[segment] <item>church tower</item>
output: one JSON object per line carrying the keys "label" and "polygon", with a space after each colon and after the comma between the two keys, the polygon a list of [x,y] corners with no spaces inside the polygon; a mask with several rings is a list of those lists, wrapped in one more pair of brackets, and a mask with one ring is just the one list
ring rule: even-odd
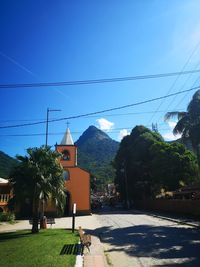
{"label": "church tower", "polygon": [[73,204],[76,203],[77,210],[77,214],[82,215],[86,214],[90,214],[91,209],[90,204],[90,175],[87,171],[82,169],[77,166],[77,147],[74,143],[69,129],[68,127],[60,144],[61,145],[56,145],[56,149],[61,155],[60,162],[64,169],[63,174],[65,182],[66,194],[66,203],[65,216],[70,215],[72,208]]}
{"label": "church tower", "polygon": [[60,153],[62,154],[61,161],[61,163],[64,169],[69,167],[73,167],[77,166],[77,148],[73,141],[69,128],[68,127],[64,135],[60,145],[56,145],[56,150]]}

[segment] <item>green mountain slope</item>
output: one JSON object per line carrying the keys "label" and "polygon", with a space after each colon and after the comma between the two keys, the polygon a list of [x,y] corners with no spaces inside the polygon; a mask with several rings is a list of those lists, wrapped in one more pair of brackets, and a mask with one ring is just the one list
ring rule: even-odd
{"label": "green mountain slope", "polygon": [[16,160],[13,158],[4,153],[5,152],[0,151],[0,177],[4,178],[8,178],[9,176],[9,174],[12,168],[17,164],[17,160]]}
{"label": "green mountain slope", "polygon": [[77,141],[76,144],[78,148],[78,165],[92,173],[97,179],[97,184],[98,188],[102,188],[108,183],[113,182],[114,178],[114,170],[111,164],[111,162],[114,158],[119,147],[119,143],[113,140],[105,133],[94,126],[90,126],[80,137]]}

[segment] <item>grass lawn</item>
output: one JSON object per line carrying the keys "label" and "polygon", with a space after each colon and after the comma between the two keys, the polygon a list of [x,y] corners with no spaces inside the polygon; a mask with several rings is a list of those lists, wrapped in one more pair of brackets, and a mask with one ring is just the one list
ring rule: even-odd
{"label": "grass lawn", "polygon": [[61,250],[65,244],[74,244],[78,242],[78,238],[77,234],[73,234],[69,231],[62,229],[48,229],[46,230],[40,230],[39,234],[31,234],[30,231],[26,230],[9,233],[0,233],[0,266],[5,267],[70,267],[74,267],[75,263],[76,255],[60,255]]}

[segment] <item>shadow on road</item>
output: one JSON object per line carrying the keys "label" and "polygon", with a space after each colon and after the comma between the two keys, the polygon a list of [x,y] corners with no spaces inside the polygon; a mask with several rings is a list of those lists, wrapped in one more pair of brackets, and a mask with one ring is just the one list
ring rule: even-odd
{"label": "shadow on road", "polygon": [[179,266],[183,267],[190,266],[200,266],[200,233],[198,230],[191,228],[185,228],[177,227],[173,224],[168,226],[156,226],[144,225],[134,226],[122,228],[118,228],[114,229],[110,227],[105,227],[99,228],[93,231],[87,229],[86,232],[100,237],[101,241],[108,244],[112,245],[113,248],[107,251],[122,251],[122,250],[130,256],[139,257],[155,258],[155,260],[162,260],[162,265],[154,265],[157,266]]}

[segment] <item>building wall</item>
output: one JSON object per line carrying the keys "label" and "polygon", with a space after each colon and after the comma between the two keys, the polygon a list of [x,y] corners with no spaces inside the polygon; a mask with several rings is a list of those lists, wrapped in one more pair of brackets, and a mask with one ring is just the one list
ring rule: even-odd
{"label": "building wall", "polygon": [[87,172],[77,167],[73,167],[75,168],[67,168],[70,174],[70,178],[69,180],[65,182],[66,190],[69,191],[70,195],[70,207],[72,207],[73,203],[76,203],[77,207],[77,213],[82,214],[86,214],[90,213],[90,174]]}
{"label": "building wall", "polygon": [[57,144],[56,149],[59,153],[63,154],[63,150],[64,152],[65,150],[69,152],[69,156],[70,156],[69,160],[63,160],[61,157],[60,163],[61,163],[63,167],[73,167],[77,165],[77,147],[74,145],[70,145],[64,146],[58,145]]}

